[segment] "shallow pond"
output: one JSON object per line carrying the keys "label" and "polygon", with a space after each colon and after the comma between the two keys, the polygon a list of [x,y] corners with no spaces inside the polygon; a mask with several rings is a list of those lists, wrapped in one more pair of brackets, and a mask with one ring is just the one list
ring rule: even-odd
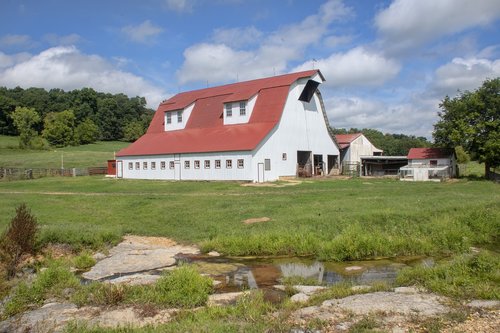
{"label": "shallow pond", "polygon": [[322,262],[309,258],[242,258],[191,256],[182,256],[177,260],[191,263],[197,266],[201,273],[207,274],[220,283],[217,289],[225,292],[246,289],[265,289],[270,288],[274,285],[282,283],[284,278],[293,277],[298,277],[302,280],[320,285],[331,285],[339,282],[346,281],[359,285],[368,284],[378,281],[393,282],[399,270],[405,267],[420,265],[434,266],[434,259],[418,257],[402,257],[390,259],[343,262]]}

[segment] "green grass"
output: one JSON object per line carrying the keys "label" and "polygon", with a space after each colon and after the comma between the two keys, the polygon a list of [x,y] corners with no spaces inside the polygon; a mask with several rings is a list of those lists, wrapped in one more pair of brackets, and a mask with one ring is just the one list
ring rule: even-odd
{"label": "green grass", "polygon": [[452,261],[439,264],[434,267],[416,267],[402,270],[398,275],[397,279],[397,283],[404,285],[419,285],[437,293],[461,299],[500,299],[500,255],[483,251],[477,255],[467,254],[455,257]]}
{"label": "green grass", "polygon": [[92,144],[72,147],[58,148],[52,148],[48,150],[24,150],[18,148],[18,137],[0,136],[0,154],[1,158],[0,167],[25,168],[61,168],[62,161],[64,168],[80,168],[100,166],[106,166],[107,160],[114,159],[114,153],[129,145],[129,143],[112,141],[110,142],[99,142]]}
{"label": "green grass", "polygon": [[[461,181],[446,183],[410,183],[391,180],[334,180],[306,182],[296,186],[279,188],[265,187],[243,187],[233,182],[180,182],[107,179],[102,177],[45,178],[28,181],[13,181],[0,184],[0,228],[5,228],[19,203],[26,202],[41,225],[39,243],[59,242],[72,244],[77,247],[100,247],[107,243],[115,243],[126,233],[171,237],[182,242],[201,244],[204,251],[215,250],[230,255],[310,255],[329,260],[352,260],[373,257],[423,254],[427,255],[461,253],[473,245],[498,246],[500,223],[500,187],[495,183],[483,181]],[[268,222],[246,225],[242,220],[265,216],[272,219]]]}

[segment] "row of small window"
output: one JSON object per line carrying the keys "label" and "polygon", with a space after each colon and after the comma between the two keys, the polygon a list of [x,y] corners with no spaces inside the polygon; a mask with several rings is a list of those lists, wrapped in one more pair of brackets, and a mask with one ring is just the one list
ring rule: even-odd
{"label": "row of small window", "polygon": [[[244,159],[237,159],[237,168],[244,168]],[[204,160],[204,168],[208,170],[211,166],[211,160]],[[233,164],[231,159],[229,159],[225,161],[226,163],[226,168],[228,169],[232,168]],[[200,166],[200,160],[194,160],[194,168],[199,170]],[[191,166],[191,161],[184,161],[184,168],[188,170]],[[221,168],[221,160],[215,160],[215,168],[217,169]],[[162,170],[166,169],[166,162],[161,160],[160,165],[160,169]],[[128,169],[133,171],[134,167],[134,162],[128,162]],[[142,169],[147,171],[148,167],[148,162],[142,162]],[[175,169],[175,162],[170,160],[169,165],[169,169]],[[151,170],[156,170],[156,163],[154,161],[150,163]],[[141,166],[140,162],[135,162],[135,169],[139,170]]]}
{"label": "row of small window", "polygon": [[[228,103],[226,104],[225,105],[226,117],[232,117],[232,103]],[[246,102],[241,102],[239,103],[240,111],[240,116],[245,116],[246,114]]]}
{"label": "row of small window", "polygon": [[[178,123],[182,123],[183,117],[183,112],[184,111],[180,110],[175,112],[177,112],[177,121]],[[174,112],[166,112],[166,122],[167,124],[171,124],[172,122],[172,113]]]}

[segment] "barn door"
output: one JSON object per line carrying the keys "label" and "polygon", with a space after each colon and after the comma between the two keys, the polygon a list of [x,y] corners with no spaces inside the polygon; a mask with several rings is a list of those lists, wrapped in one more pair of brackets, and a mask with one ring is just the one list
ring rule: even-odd
{"label": "barn door", "polygon": [[258,168],[257,166],[258,174],[258,182],[260,183],[264,182],[264,163],[258,163]]}
{"label": "barn door", "polygon": [[177,180],[181,180],[181,165],[180,161],[174,161],[174,179]]}
{"label": "barn door", "polygon": [[116,161],[116,177],[119,178],[123,178],[123,161],[119,160],[121,161]]}

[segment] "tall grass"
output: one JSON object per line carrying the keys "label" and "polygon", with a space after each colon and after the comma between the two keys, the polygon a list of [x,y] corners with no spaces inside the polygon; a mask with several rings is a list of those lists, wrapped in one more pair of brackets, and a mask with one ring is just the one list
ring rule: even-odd
{"label": "tall grass", "polygon": [[500,259],[498,255],[484,251],[476,255],[470,254],[466,254],[459,256],[448,262],[439,264],[434,267],[424,267],[420,266],[403,270],[398,274],[397,283],[404,285],[420,285],[432,291],[457,298],[464,299],[478,298],[481,299],[500,299]]}

